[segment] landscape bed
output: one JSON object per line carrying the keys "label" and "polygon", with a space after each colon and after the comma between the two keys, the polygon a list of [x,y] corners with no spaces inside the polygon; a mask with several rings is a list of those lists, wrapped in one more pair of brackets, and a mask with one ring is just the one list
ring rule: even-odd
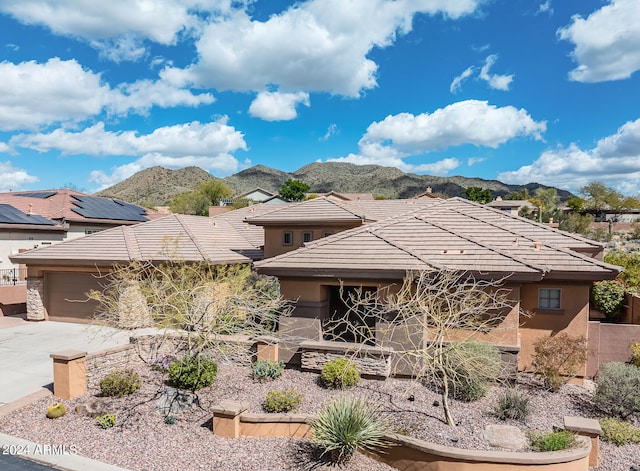
{"label": "landscape bed", "polygon": [[[601,417],[592,402],[592,383],[588,382],[583,386],[565,385],[557,394],[546,391],[538,380],[527,374],[518,375],[518,388],[530,396],[531,413],[525,422],[498,419],[494,410],[497,399],[504,388],[496,385],[482,400],[469,403],[451,400],[451,407],[458,426],[452,429],[445,424],[438,394],[421,385],[406,380],[390,379],[383,381],[362,379],[356,387],[345,390],[326,389],[319,383],[319,375],[288,368],[277,380],[259,383],[252,381],[250,368],[221,363],[214,385],[197,391],[199,405],[185,412],[175,414],[175,424],[168,424],[156,408],[160,392],[167,386],[165,375],[140,363],[135,368],[142,378],[142,388],[132,395],[119,398],[102,398],[108,412],[116,416],[116,425],[105,430],[98,426],[95,419],[76,412],[76,406],[99,396],[99,389],[93,389],[75,400],[63,401],[68,411],[61,419],[49,419],[45,417],[48,405],[54,402],[53,398],[45,398],[0,419],[0,432],[44,444],[73,446],[81,455],[133,470],[152,470],[246,469],[250,470],[331,469],[328,464],[318,463],[319,451],[306,440],[286,438],[247,438],[231,439],[216,437],[212,432],[212,407],[224,400],[240,401],[249,404],[249,412],[263,412],[262,405],[268,392],[293,387],[304,396],[295,413],[312,414],[338,396],[363,396],[381,406],[391,416],[395,431],[436,444],[471,449],[487,450],[491,448],[482,437],[484,429],[488,424],[507,424],[517,426],[526,432],[549,432],[555,427],[562,428],[564,416]],[[593,470],[627,470],[633,465],[640,465],[640,445],[616,446],[602,441],[600,466]],[[352,462],[340,469],[348,470],[385,470],[393,468],[358,453]]]}

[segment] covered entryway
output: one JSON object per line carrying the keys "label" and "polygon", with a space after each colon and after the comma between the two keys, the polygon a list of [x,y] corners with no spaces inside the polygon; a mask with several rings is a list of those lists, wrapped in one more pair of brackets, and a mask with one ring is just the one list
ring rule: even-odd
{"label": "covered entryway", "polygon": [[363,296],[374,293],[378,290],[374,287],[342,286],[342,296],[340,286],[329,286],[329,308],[330,316],[329,320],[325,322],[323,328],[325,340],[349,342],[352,343],[372,343],[375,338],[375,316],[369,316],[361,309],[357,310],[350,308],[349,303],[350,298],[358,299],[358,291]]}
{"label": "covered entryway", "polygon": [[46,272],[45,277],[45,307],[47,311],[49,320],[55,321],[88,323],[93,319],[97,303],[87,300],[87,294],[92,290],[102,290],[99,279],[93,273],[71,272]]}

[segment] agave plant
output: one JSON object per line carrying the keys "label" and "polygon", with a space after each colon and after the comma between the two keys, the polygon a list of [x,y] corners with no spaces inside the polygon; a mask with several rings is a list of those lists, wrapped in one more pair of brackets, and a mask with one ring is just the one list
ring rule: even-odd
{"label": "agave plant", "polygon": [[370,451],[391,446],[390,442],[385,439],[385,434],[391,431],[391,424],[386,414],[378,407],[361,398],[349,397],[335,400],[319,413],[317,417],[311,423],[312,436],[311,441],[323,449],[321,457],[327,455],[332,463],[339,464],[347,462],[359,447]]}

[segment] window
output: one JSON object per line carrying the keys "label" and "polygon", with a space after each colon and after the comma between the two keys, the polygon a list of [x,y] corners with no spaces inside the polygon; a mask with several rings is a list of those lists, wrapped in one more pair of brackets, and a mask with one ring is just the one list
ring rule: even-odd
{"label": "window", "polygon": [[292,232],[283,232],[283,245],[292,245],[293,241],[293,236]]}
{"label": "window", "polygon": [[303,242],[309,242],[313,240],[313,233],[311,232],[303,232]]}
{"label": "window", "polygon": [[560,307],[561,289],[546,289],[540,288],[538,294],[538,309],[555,309],[559,311]]}
{"label": "window", "polygon": [[333,233],[330,231],[326,231],[323,233],[323,237],[327,237],[332,235]]}

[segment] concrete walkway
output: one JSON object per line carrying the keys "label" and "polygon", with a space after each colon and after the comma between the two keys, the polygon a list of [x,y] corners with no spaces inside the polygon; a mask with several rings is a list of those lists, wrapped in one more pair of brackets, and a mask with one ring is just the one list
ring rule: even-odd
{"label": "concrete walkway", "polygon": [[53,364],[49,354],[69,349],[85,351],[89,353],[129,343],[129,333],[107,328],[78,324],[45,321],[41,322],[28,322],[19,317],[7,316],[0,316],[0,386],[0,407],[47,387],[53,382]]}

